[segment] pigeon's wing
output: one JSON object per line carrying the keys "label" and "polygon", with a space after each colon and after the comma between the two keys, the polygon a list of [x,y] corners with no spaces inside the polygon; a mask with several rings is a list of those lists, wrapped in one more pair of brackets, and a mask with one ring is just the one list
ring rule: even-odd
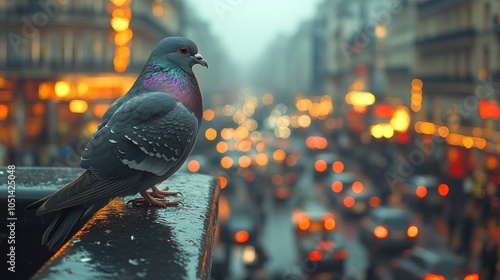
{"label": "pigeon's wing", "polygon": [[87,169],[86,176],[80,179],[79,183],[73,183],[62,189],[47,199],[44,205],[43,213],[88,203],[108,197],[113,197],[129,193],[140,185],[140,181],[144,174],[148,173],[160,176],[171,174],[178,169],[194,145],[198,128],[197,118],[179,102],[166,93],[153,92],[142,94],[127,101],[118,109],[105,126],[98,130],[88,144],[82,155],[81,167]]}
{"label": "pigeon's wing", "polygon": [[118,109],[105,126],[98,131],[88,144],[82,155],[81,167],[88,169],[101,178],[118,178],[127,176],[127,172],[136,171],[148,172],[159,176],[163,176],[184,159],[193,147],[198,129],[198,123],[196,117],[184,105],[168,94],[160,92],[144,93],[128,100]]}

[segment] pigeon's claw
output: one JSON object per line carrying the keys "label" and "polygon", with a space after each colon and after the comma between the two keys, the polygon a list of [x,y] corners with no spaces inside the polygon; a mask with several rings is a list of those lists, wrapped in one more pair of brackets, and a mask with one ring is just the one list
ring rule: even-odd
{"label": "pigeon's claw", "polygon": [[148,192],[149,195],[155,198],[163,198],[166,196],[178,196],[179,194],[182,195],[181,193],[177,192],[168,192],[168,187],[167,187],[160,191],[156,186],[154,186],[150,189],[152,189],[152,192]]}
{"label": "pigeon's claw", "polygon": [[164,208],[167,207],[175,207],[179,205],[179,202],[172,202],[165,199],[151,196],[149,192],[141,192],[142,198],[136,198],[126,203],[130,203],[134,206],[142,206],[146,205]]}

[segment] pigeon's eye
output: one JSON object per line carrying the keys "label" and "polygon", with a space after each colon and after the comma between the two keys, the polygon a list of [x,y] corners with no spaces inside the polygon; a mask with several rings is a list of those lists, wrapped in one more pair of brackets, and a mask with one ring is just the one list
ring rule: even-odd
{"label": "pigeon's eye", "polygon": [[178,51],[179,51],[179,53],[183,55],[187,55],[189,53],[189,49],[186,47],[180,47]]}

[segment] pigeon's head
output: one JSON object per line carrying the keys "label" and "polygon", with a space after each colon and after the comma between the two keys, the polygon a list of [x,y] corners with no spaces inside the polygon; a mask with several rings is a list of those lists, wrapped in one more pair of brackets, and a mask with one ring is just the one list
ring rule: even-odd
{"label": "pigeon's head", "polygon": [[199,64],[208,68],[208,64],[198,52],[198,48],[196,44],[192,41],[186,38],[182,37],[168,37],[159,42],[152,54],[153,58],[158,61],[166,60],[172,64],[177,66],[189,73],[192,72],[192,68],[195,64]]}

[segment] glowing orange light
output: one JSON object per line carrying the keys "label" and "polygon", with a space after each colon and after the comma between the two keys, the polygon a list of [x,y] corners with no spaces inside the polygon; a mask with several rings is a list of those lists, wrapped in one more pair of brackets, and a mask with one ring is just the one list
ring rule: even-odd
{"label": "glowing orange light", "polygon": [[418,234],[418,227],[414,225],[412,225],[408,227],[407,232],[407,236],[411,238],[413,238],[417,236]]}
{"label": "glowing orange light", "polygon": [[355,199],[353,197],[349,196],[348,196],[346,197],[345,197],[343,202],[345,207],[348,208],[349,208],[353,207],[355,203]]}
{"label": "glowing orange light", "polygon": [[216,146],[216,150],[220,153],[225,153],[228,149],[228,144],[225,142],[219,142]]}
{"label": "glowing orange light", "polygon": [[298,228],[303,231],[307,230],[310,226],[310,221],[307,217],[303,217],[299,219],[298,224]]}
{"label": "glowing orange light", "polygon": [[324,228],[329,231],[331,231],[335,229],[336,223],[334,218],[333,217],[329,217],[324,220]]}
{"label": "glowing orange light", "polygon": [[198,172],[200,168],[200,163],[196,160],[192,160],[188,162],[188,169],[189,171],[195,173],[193,172]]}
{"label": "glowing orange light", "polygon": [[214,110],[210,109],[206,109],[203,113],[203,117],[205,121],[212,121],[214,119],[215,115],[215,114]]}
{"label": "glowing orange light", "polygon": [[309,253],[309,259],[312,261],[317,261],[322,260],[320,259],[324,256],[323,255],[320,251],[313,251]]}
{"label": "glowing orange light", "polygon": [[342,182],[338,181],[334,181],[331,186],[332,191],[338,193],[339,193],[343,190],[343,186]]}
{"label": "glowing orange light", "polygon": [[283,150],[279,149],[277,150],[273,153],[273,157],[275,161],[281,162],[281,161],[285,160],[286,156],[286,154]]}
{"label": "glowing orange light", "polygon": [[471,273],[473,274],[469,274],[464,277],[464,280],[479,280],[479,275],[475,273]]}
{"label": "glowing orange light", "polygon": [[444,184],[440,184],[438,187],[438,192],[441,196],[445,196],[449,193],[449,189],[448,185]]}
{"label": "glowing orange light", "polygon": [[373,232],[376,237],[382,239],[387,238],[388,234],[388,231],[386,227],[384,226],[377,226],[374,230],[374,232]]}
{"label": "glowing orange light", "polygon": [[332,166],[332,169],[335,173],[339,173],[343,171],[344,169],[344,164],[340,161],[335,161]]}
{"label": "glowing orange light", "polygon": [[221,166],[226,169],[228,169],[232,167],[234,163],[232,158],[228,156],[226,156],[221,159]]}
{"label": "glowing orange light", "polygon": [[130,20],[129,18],[119,17],[113,17],[110,22],[113,29],[118,32],[123,32],[127,30],[129,28]]}
{"label": "glowing orange light", "polygon": [[445,280],[446,278],[444,276],[435,274],[427,274],[424,278],[424,280]]}
{"label": "glowing orange light", "polygon": [[69,104],[69,110],[74,113],[84,113],[86,112],[88,108],[88,104],[86,101],[82,100],[72,100]]}
{"label": "glowing orange light", "polygon": [[263,166],[267,165],[268,161],[268,158],[266,154],[257,154],[255,157],[255,161],[259,166]]}
{"label": "glowing orange light", "polygon": [[223,189],[227,186],[228,182],[227,178],[225,176],[221,175],[218,176],[218,177],[220,185],[220,188]]}
{"label": "glowing orange light", "polygon": [[362,183],[358,181],[357,181],[352,184],[352,191],[355,193],[360,193],[363,191],[363,187],[364,188]]}
{"label": "glowing orange light", "polygon": [[56,96],[62,98],[68,96],[70,92],[70,85],[68,82],[64,81],[58,81],[57,83],[56,81],[54,88]]}
{"label": "glowing orange light", "polygon": [[9,110],[8,106],[4,104],[0,104],[0,120],[5,120],[7,118]]}
{"label": "glowing orange light", "polygon": [[215,139],[216,139],[217,135],[217,131],[213,128],[209,128],[205,131],[205,135],[206,139],[211,141]]}
{"label": "glowing orange light", "polygon": [[115,34],[114,41],[117,46],[121,46],[125,45],[132,39],[133,35],[133,33],[131,29],[127,29],[121,32],[118,32]]}
{"label": "glowing orange light", "polygon": [[244,243],[248,241],[249,239],[249,233],[246,231],[242,230],[235,233],[234,238],[237,243]]}
{"label": "glowing orange light", "polygon": [[416,190],[416,193],[417,197],[422,198],[424,198],[425,197],[427,193],[427,189],[423,186],[418,186]]}
{"label": "glowing orange light", "polygon": [[368,204],[369,202],[370,207],[374,208],[380,206],[381,204],[381,199],[378,197],[372,197],[370,198]]}
{"label": "glowing orange light", "polygon": [[318,172],[323,172],[327,169],[327,165],[326,161],[322,160],[317,160],[314,165],[315,170]]}

